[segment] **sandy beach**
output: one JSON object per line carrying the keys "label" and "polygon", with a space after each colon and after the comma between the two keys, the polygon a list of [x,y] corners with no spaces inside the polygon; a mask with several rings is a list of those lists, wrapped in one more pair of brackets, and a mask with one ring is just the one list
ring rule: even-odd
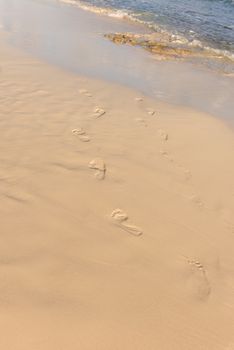
{"label": "sandy beach", "polygon": [[1,126],[0,149],[0,327],[0,348],[7,350],[157,350],[234,350],[234,137],[233,130],[219,119],[187,107],[171,105],[152,99],[133,89],[75,74],[39,60],[8,44],[6,33],[0,32],[0,120]]}

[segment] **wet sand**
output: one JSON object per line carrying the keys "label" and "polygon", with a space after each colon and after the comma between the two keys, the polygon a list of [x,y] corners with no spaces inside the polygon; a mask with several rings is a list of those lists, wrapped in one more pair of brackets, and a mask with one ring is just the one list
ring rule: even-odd
{"label": "wet sand", "polygon": [[0,202],[1,241],[0,248],[0,348],[10,350],[55,350],[62,349],[103,350],[170,349],[187,350],[232,350],[234,346],[234,218],[234,142],[233,131],[220,121],[210,116],[185,107],[177,107],[157,101],[125,87],[77,76],[35,59],[7,45],[8,34],[1,33],[0,38],[0,107]]}

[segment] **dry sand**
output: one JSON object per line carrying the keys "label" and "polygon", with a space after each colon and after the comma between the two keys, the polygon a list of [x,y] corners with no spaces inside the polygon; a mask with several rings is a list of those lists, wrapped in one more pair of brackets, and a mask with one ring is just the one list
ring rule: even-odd
{"label": "dry sand", "polygon": [[9,350],[184,350],[234,350],[234,133],[220,121],[190,109],[162,104],[129,89],[72,75],[33,59],[7,46],[1,33],[0,42],[0,131],[0,331],[0,349]]}

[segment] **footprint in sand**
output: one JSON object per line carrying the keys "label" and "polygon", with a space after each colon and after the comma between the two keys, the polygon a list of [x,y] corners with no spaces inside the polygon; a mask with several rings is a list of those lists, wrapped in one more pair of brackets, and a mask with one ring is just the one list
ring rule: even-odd
{"label": "footprint in sand", "polygon": [[[170,154],[167,150],[163,149],[161,149],[158,153],[168,161],[175,164],[173,165],[181,172],[183,176],[183,180],[187,182],[188,181],[192,178],[192,176],[191,171],[186,168],[185,168],[177,163],[176,161]],[[195,196],[193,196],[189,198],[189,199],[194,202],[196,201]],[[203,205],[204,204],[200,205],[203,206]]]}
{"label": "footprint in sand", "polygon": [[104,180],[106,172],[106,166],[104,162],[101,158],[96,158],[89,162],[89,168],[96,170],[95,174],[95,178],[99,180]]}
{"label": "footprint in sand", "polygon": [[159,152],[161,156],[166,157],[164,158],[171,162],[174,162],[174,160],[172,156],[169,156],[171,155],[167,152],[169,151],[164,150],[160,150]]}
{"label": "footprint in sand", "polygon": [[111,218],[114,224],[118,226],[129,233],[135,236],[139,236],[143,234],[142,230],[138,227],[133,225],[127,224],[128,217],[127,214],[120,209],[115,209],[111,214]]}
{"label": "footprint in sand", "polygon": [[106,112],[103,108],[97,107],[94,109],[93,117],[97,119],[104,115],[105,113],[106,115]]}
{"label": "footprint in sand", "polygon": [[141,125],[147,127],[148,126],[145,120],[141,118],[137,118],[136,121]]}
{"label": "footprint in sand", "polygon": [[90,140],[90,138],[82,128],[76,128],[78,129],[73,129],[72,132],[74,135],[78,135],[79,139],[83,142],[89,142]]}
{"label": "footprint in sand", "polygon": [[188,290],[192,291],[191,292],[198,300],[205,301],[208,299],[211,293],[211,288],[207,275],[207,273],[204,267],[199,260],[192,259],[186,258],[186,260],[190,268],[190,273],[188,277],[187,284]]}
{"label": "footprint in sand", "polygon": [[154,112],[156,111],[150,108],[146,108],[148,109],[146,110],[149,115],[154,116],[156,112]]}
{"label": "footprint in sand", "polygon": [[80,89],[79,92],[79,93],[88,97],[92,97],[92,95],[88,90],[84,89]]}
{"label": "footprint in sand", "polygon": [[158,133],[159,135],[163,141],[168,141],[168,137],[169,139],[168,135],[164,130],[160,129],[159,128]]}
{"label": "footprint in sand", "polygon": [[190,201],[199,207],[199,208],[203,208],[204,206],[204,204],[202,200],[199,195],[193,195],[188,199],[192,200]]}
{"label": "footprint in sand", "polygon": [[232,211],[229,209],[224,207],[220,211],[221,217],[226,227],[233,233],[234,233],[234,228],[233,215],[233,211]]}
{"label": "footprint in sand", "polygon": [[192,177],[191,171],[187,169],[183,169],[184,175],[186,181],[190,180]]}
{"label": "footprint in sand", "polygon": [[142,102],[143,100],[143,98],[141,97],[136,97],[135,100],[137,102]]}

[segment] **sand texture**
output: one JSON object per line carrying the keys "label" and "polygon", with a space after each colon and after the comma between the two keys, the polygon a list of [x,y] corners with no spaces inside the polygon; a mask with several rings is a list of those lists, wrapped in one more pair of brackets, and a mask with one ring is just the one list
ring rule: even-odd
{"label": "sand texture", "polygon": [[33,59],[7,46],[1,34],[0,41],[0,281],[0,350],[234,350],[234,142],[233,131],[213,117],[186,108],[159,103],[129,89],[73,75]]}

